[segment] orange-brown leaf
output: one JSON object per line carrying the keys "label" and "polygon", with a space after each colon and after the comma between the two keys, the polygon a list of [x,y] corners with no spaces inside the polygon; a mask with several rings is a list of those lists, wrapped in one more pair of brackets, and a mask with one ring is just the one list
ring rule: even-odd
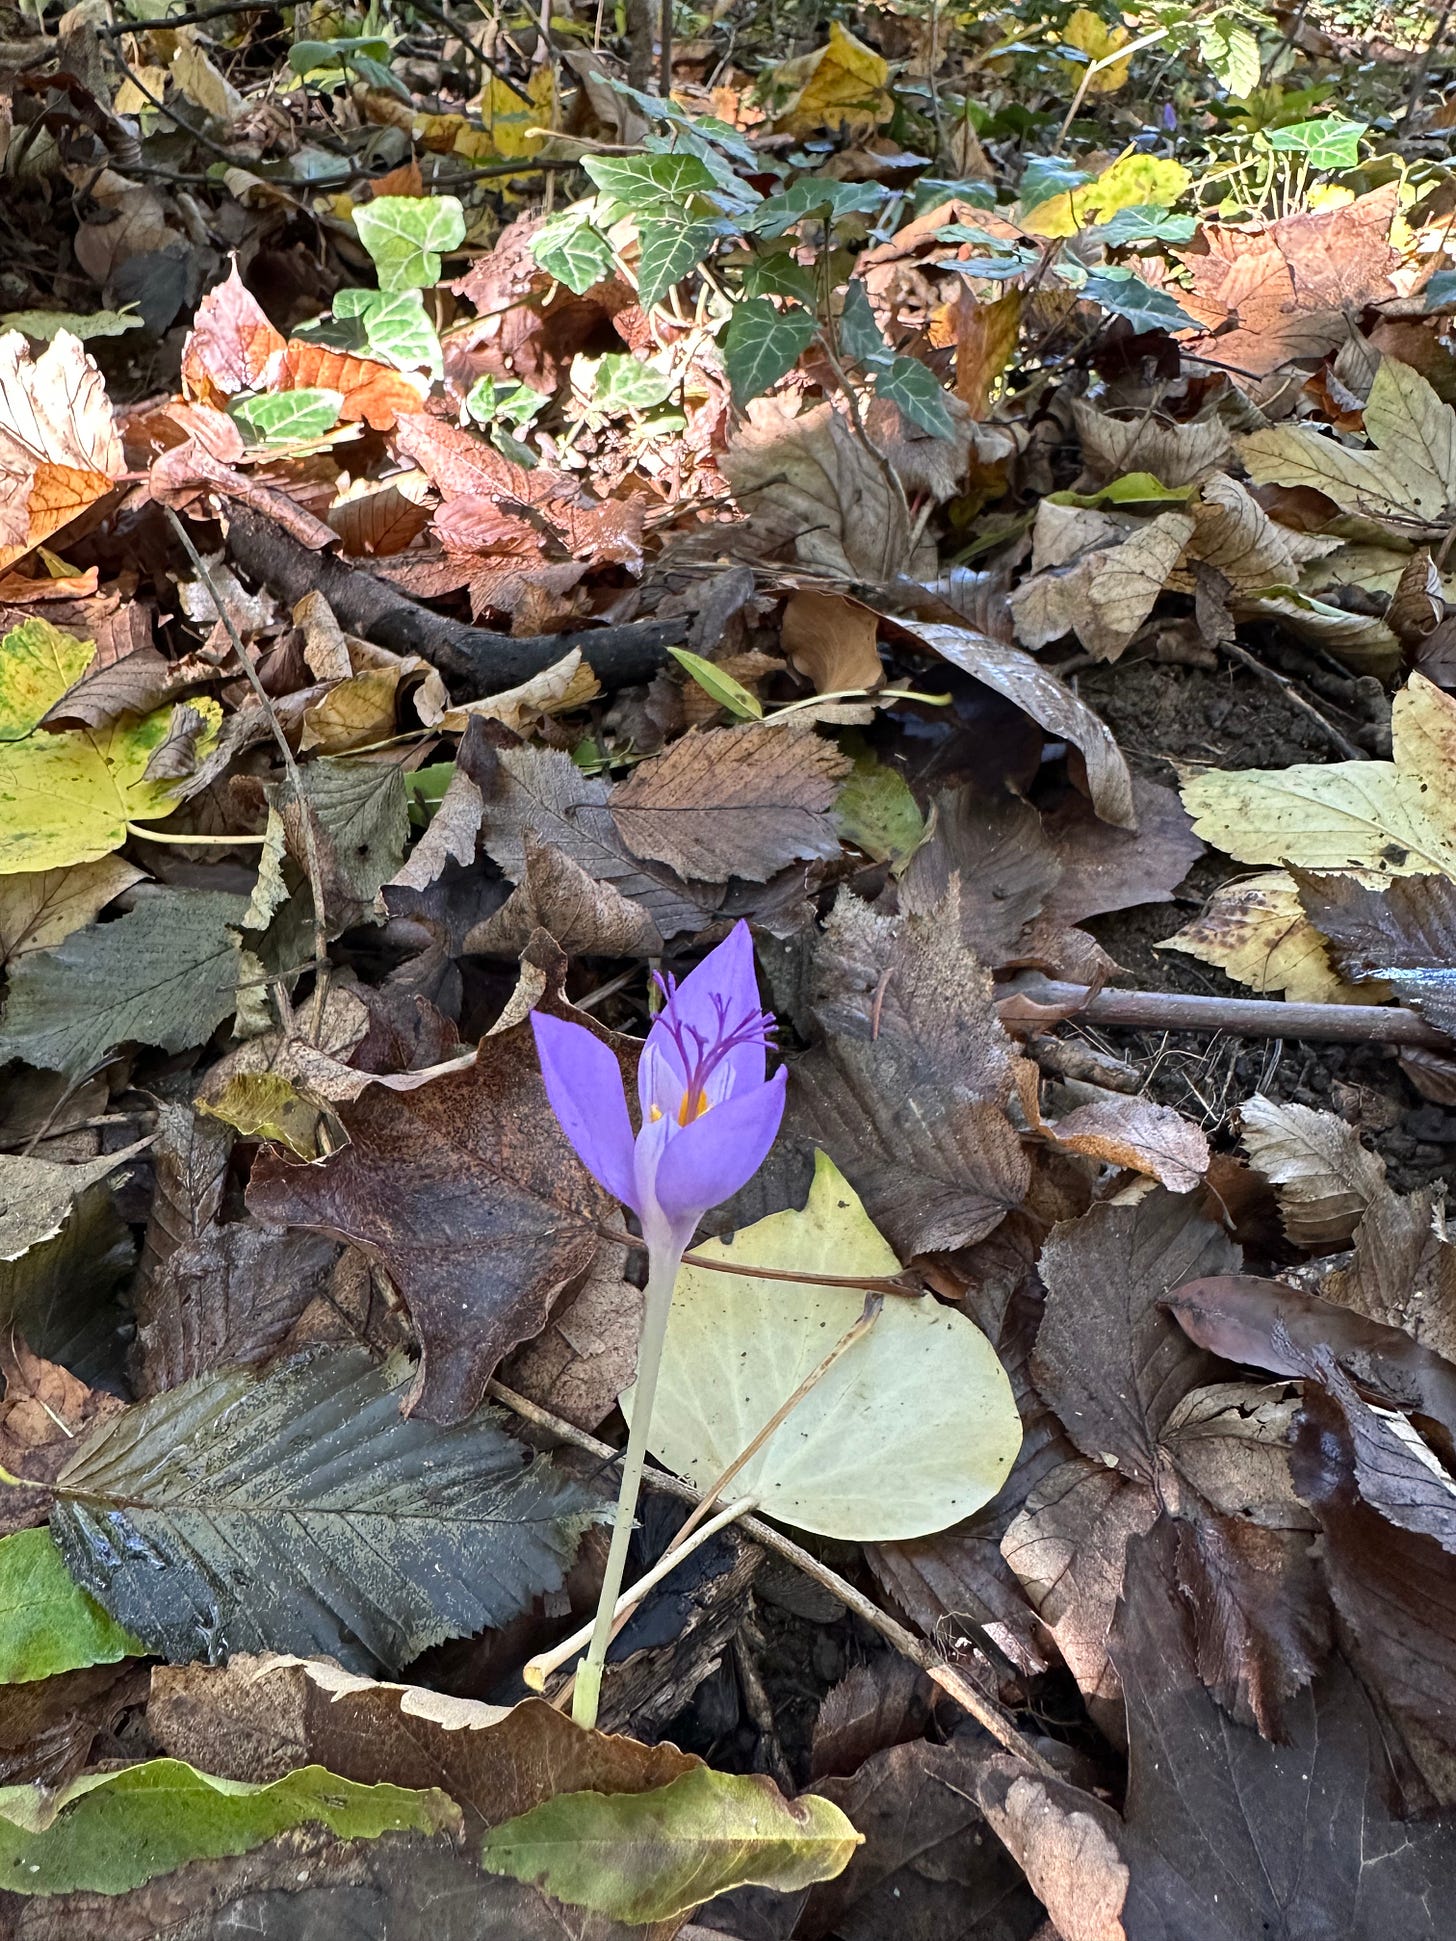
{"label": "orange-brown leaf", "polygon": [[344,399],[339,416],[343,422],[365,421],[374,430],[391,430],[402,415],[419,412],[423,401],[420,387],[406,375],[378,362],[335,351],[321,344],[292,339],[287,342],[281,362],[281,382],[269,388],[286,390],[318,387],[338,391]]}
{"label": "orange-brown leaf", "polygon": [[34,361],[19,332],[0,337],[0,570],[65,526],[108,493],[125,468],[121,445],[100,372],[77,339],[63,331]]}
{"label": "orange-brown leaf", "polygon": [[268,382],[270,367],[283,351],[285,342],[242,281],[235,264],[228,278],[205,295],[200,304],[182,358],[182,382],[188,397],[212,404],[243,391],[276,388]]}

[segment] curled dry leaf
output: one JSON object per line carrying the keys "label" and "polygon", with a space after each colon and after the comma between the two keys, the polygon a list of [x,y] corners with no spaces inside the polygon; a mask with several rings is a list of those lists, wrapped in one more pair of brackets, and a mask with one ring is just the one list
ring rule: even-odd
{"label": "curled dry leaf", "polygon": [[1362,1146],[1358,1132],[1340,1117],[1293,1103],[1279,1103],[1255,1094],[1242,1108],[1243,1142],[1251,1161],[1275,1186],[1286,1232],[1297,1244],[1313,1249],[1346,1243],[1365,1212],[1386,1191],[1384,1162]]}
{"label": "curled dry leaf", "polygon": [[1352,876],[1322,876],[1296,872],[1294,878],[1305,913],[1329,944],[1343,969],[1363,980],[1376,979],[1382,989],[1389,989],[1439,1028],[1456,1036],[1456,881],[1446,876],[1413,876],[1380,885]]}
{"label": "curled dry leaf", "polygon": [[1175,1194],[1194,1191],[1208,1169],[1211,1154],[1204,1132],[1171,1108],[1143,1098],[1109,1098],[1077,1107],[1044,1129],[1059,1146],[1113,1166],[1127,1168],[1154,1179]]}
{"label": "curled dry leaf", "polygon": [[877,647],[878,618],[869,608],[844,596],[800,590],[791,594],[782,616],[782,646],[796,670],[811,680],[818,693],[871,690],[882,683],[884,674]]}
{"label": "curled dry leaf", "polygon": [[[1090,543],[1067,564],[1047,565],[1023,582],[1010,599],[1018,638],[1027,647],[1041,647],[1073,633],[1095,659],[1117,660],[1150,615],[1197,527],[1188,513],[1168,511],[1148,520],[1108,519],[1110,544]],[[1067,511],[1043,500],[1038,515],[1038,536],[1048,513]]]}
{"label": "curled dry leaf", "polygon": [[18,331],[0,336],[0,571],[55,534],[108,493],[126,466],[102,374],[77,338],[61,330],[38,358],[32,359],[26,340]]}

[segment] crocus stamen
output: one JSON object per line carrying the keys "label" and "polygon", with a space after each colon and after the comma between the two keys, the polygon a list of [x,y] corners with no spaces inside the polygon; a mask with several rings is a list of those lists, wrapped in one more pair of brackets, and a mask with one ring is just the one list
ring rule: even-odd
{"label": "crocus stamen", "polygon": [[654,972],[654,978],[666,1001],[657,1021],[675,1049],[686,1081],[676,1116],[679,1127],[686,1126],[708,1110],[713,1101],[707,1096],[707,1082],[729,1053],[747,1044],[762,1043],[768,1050],[775,1021],[770,1013],[759,1010],[752,1011],[730,1026],[726,999],[715,993],[711,1000],[717,1019],[717,1029],[710,1037],[675,1014],[676,980]]}

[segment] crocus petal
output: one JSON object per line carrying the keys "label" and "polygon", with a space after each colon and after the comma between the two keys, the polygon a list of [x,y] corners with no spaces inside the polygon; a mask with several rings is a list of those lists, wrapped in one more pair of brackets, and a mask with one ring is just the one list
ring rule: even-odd
{"label": "crocus petal", "polygon": [[[676,987],[671,1006],[674,1018],[711,1044],[721,1037],[725,1021],[730,1029],[760,1015],[762,1008],[756,973],[751,932],[746,922],[739,920],[730,932]],[[732,1071],[734,1093],[762,1084],[767,1056],[761,1037],[729,1050],[720,1068]],[[658,1044],[675,1071],[681,1063],[660,1015],[648,1035],[648,1044]]]}
{"label": "crocus petal", "polygon": [[614,1054],[585,1027],[533,1011],[531,1019],[548,1100],[564,1132],[588,1171],[615,1197],[639,1213],[634,1164],[634,1137],[627,1108],[620,1067]]}
{"label": "crocus petal", "polygon": [[782,1066],[767,1083],[736,1093],[669,1137],[656,1170],[652,1193],[666,1220],[675,1227],[698,1217],[739,1190],[757,1171],[777,1136],[784,1108],[787,1070]]}

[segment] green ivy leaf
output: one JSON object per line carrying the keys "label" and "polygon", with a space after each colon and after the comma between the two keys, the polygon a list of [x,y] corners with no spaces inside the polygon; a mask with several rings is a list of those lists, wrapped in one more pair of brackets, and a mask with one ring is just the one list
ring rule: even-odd
{"label": "green ivy leaf", "polygon": [[763,719],[763,709],[756,697],[725,671],[714,663],[687,649],[668,647],[668,652],[712,699],[740,720]]}
{"label": "green ivy leaf", "polygon": [[1158,329],[1172,331],[1199,328],[1196,322],[1168,292],[1155,289],[1129,272],[1109,267],[1094,275],[1089,275],[1079,291],[1080,296],[1127,320],[1139,331]]}
{"label": "green ivy leaf", "polygon": [[1272,150],[1304,156],[1312,168],[1323,170],[1342,170],[1356,167],[1359,160],[1359,139],[1368,132],[1368,124],[1349,120],[1336,116],[1328,116],[1266,131],[1265,138]]}
{"label": "green ivy leaf", "polygon": [[817,333],[817,321],[808,310],[778,309],[766,298],[751,298],[735,305],[723,338],[724,363],[735,403],[741,406],[762,393],[791,369]]}
{"label": "green ivy leaf", "polygon": [[636,216],[667,213],[683,220],[689,196],[711,194],[719,187],[713,171],[697,156],[677,150],[671,153],[620,157],[587,156],[582,167],[603,195],[623,212]]}
{"label": "green ivy leaf", "polygon": [[1138,205],[1119,210],[1088,233],[1088,241],[1109,248],[1156,242],[1184,244],[1191,240],[1197,228],[1196,217],[1170,214],[1167,210],[1147,205]]}
{"label": "green ivy leaf", "polygon": [[443,373],[443,357],[438,335],[424,308],[423,295],[417,288],[393,293],[373,293],[377,300],[363,312],[368,346],[375,356],[401,370],[424,369],[438,382]]}
{"label": "green ivy leaf", "polygon": [[915,358],[896,355],[887,370],[876,376],[875,384],[876,394],[897,406],[907,419],[934,436],[948,438],[954,435],[955,425],[946,402],[946,394],[935,374]]}
{"label": "green ivy leaf", "polygon": [[432,1834],[459,1824],[459,1809],[442,1791],[359,1784],[312,1764],[267,1785],[214,1778],[179,1760],[159,1758],[109,1772],[83,1774],[54,1792],[38,1784],[0,1787],[0,1876],[13,1893],[50,1895],[86,1890],[116,1896],[193,1861],[245,1853],[292,1827],[320,1824],[342,1839],[373,1838],[392,1830]]}
{"label": "green ivy leaf", "polygon": [[1093,177],[1086,171],[1075,167],[1059,158],[1032,157],[1026,160],[1018,189],[1018,197],[1021,208],[1029,211],[1055,196],[1069,194],[1092,181]]}
{"label": "green ivy leaf", "polygon": [[813,269],[797,261],[792,251],[786,248],[751,252],[742,270],[743,288],[748,296],[777,296],[795,301],[812,309],[817,302],[818,286]]}
{"label": "green ivy leaf", "polygon": [[912,206],[913,214],[917,216],[944,203],[954,200],[989,210],[996,206],[996,192],[993,184],[982,180],[955,179],[922,177],[915,188]]}
{"label": "green ivy leaf", "polygon": [[613,266],[613,252],[610,242],[588,219],[577,211],[566,210],[546,219],[531,240],[530,247],[537,263],[575,295],[581,295],[610,276]]}
{"label": "green ivy leaf", "polygon": [[841,314],[837,324],[840,346],[849,357],[871,371],[888,369],[893,357],[873,315],[863,281],[855,278],[847,285]]}
{"label": "green ivy leaf", "polygon": [[354,208],[355,227],[378,272],[381,289],[390,293],[437,284],[442,272],[441,254],[460,247],[467,229],[460,199],[450,195],[427,197],[380,197]]}
{"label": "green ivy leaf", "polygon": [[475,421],[483,426],[493,425],[502,420],[519,428],[528,424],[551,402],[548,397],[521,383],[501,385],[493,375],[486,373],[477,380],[465,400],[466,410]]}
{"label": "green ivy leaf", "polygon": [[677,380],[670,374],[658,370],[629,354],[606,353],[597,360],[591,397],[594,404],[605,411],[650,410],[665,402],[676,387]]}
{"label": "green ivy leaf", "polygon": [[889,192],[882,184],[867,182],[854,183],[808,176],[796,182],[788,189],[765,199],[743,220],[744,228],[770,239],[779,237],[796,224],[810,217],[834,223],[850,213],[873,214],[883,207]]}
{"label": "green ivy leaf", "polygon": [[250,445],[268,447],[315,440],[327,434],[337,422],[344,400],[339,392],[326,389],[301,388],[296,390],[261,394],[251,398],[237,399],[229,404],[229,414],[238,425]]}
{"label": "green ivy leaf", "polygon": [[113,1621],[101,1606],[72,1580],[49,1531],[44,1527],[17,1532],[0,1540],[0,1684],[28,1683],[67,1671],[113,1662],[145,1653],[145,1645]]}
{"label": "green ivy leaf", "polygon": [[642,217],[638,225],[640,256],[638,271],[638,293],[643,310],[649,310],[691,270],[700,263],[727,226],[720,220],[685,223],[653,217]]}

